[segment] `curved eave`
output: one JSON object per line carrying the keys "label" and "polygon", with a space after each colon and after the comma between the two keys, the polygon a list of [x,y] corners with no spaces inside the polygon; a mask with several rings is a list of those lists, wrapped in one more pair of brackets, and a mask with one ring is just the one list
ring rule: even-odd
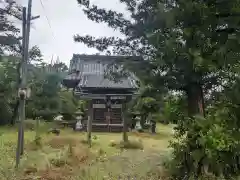
{"label": "curved eave", "polygon": [[73,88],[77,87],[78,84],[80,80],[77,79],[75,80],[63,79],[62,81],[62,85],[68,88]]}
{"label": "curved eave", "polygon": [[121,90],[134,91],[138,91],[138,88],[134,88],[133,86],[133,88],[129,87],[130,88],[124,87],[101,87],[95,86],[97,87],[91,86],[92,87],[86,86],[79,86],[78,84],[79,89],[84,90],[91,90],[95,89],[102,90]]}
{"label": "curved eave", "polygon": [[62,80],[62,85],[68,88],[73,88],[77,87],[77,86],[79,83],[81,79],[79,73],[75,72],[73,72],[69,74]]}

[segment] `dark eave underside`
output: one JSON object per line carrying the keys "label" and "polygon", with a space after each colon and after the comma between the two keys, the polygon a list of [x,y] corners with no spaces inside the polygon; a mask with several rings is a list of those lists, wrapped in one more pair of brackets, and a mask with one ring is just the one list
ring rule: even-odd
{"label": "dark eave underside", "polygon": [[83,88],[79,89],[79,88],[75,90],[75,92],[84,93],[99,94],[133,94],[138,91],[135,89],[125,89],[109,88]]}

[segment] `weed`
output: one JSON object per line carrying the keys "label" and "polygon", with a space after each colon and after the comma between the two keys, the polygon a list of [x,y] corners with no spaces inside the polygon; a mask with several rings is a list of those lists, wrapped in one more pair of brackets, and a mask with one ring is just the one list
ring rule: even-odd
{"label": "weed", "polygon": [[34,141],[36,145],[36,146],[41,147],[42,147],[42,138],[39,136],[35,138]]}
{"label": "weed", "polygon": [[56,167],[61,167],[66,165],[67,163],[68,165],[66,158],[61,157],[59,158],[54,159],[54,158],[50,160],[50,163]]}
{"label": "weed", "polygon": [[[86,136],[84,133],[74,133],[70,130],[66,129],[62,130],[60,136],[54,136],[45,132],[49,129],[49,124],[41,123],[41,138],[36,138],[34,141],[35,132],[26,130],[25,137],[25,152],[21,162],[21,166],[19,172],[17,172],[11,167],[15,157],[16,141],[16,130],[11,130],[4,127],[0,129],[4,133],[0,137],[0,151],[2,152],[2,156],[0,156],[0,162],[1,166],[0,171],[1,180],[32,180],[36,179],[49,180],[77,180],[114,179],[119,179],[120,175],[124,179],[128,179],[128,177],[135,179],[149,180],[162,179],[167,179],[167,173],[160,169],[164,166],[159,167],[155,164],[162,162],[163,158],[159,156],[163,149],[169,151],[167,148],[167,142],[170,136],[163,136],[158,140],[155,135],[129,133],[130,142],[120,142],[122,134],[100,133],[92,137],[93,148],[89,149],[87,145],[87,141],[83,140]],[[167,133],[168,131],[167,127],[163,127],[162,132]],[[144,151],[139,151],[136,149],[143,149],[143,143],[144,145]],[[120,148],[124,152],[119,152]],[[160,157],[156,159],[155,155]]]}
{"label": "weed", "polygon": [[143,150],[144,146],[143,148],[143,143],[140,141],[132,140],[134,141],[126,141],[128,142],[121,141],[117,147],[123,149],[139,149]]}
{"label": "weed", "polygon": [[48,143],[49,146],[56,149],[60,149],[64,147],[69,145],[70,143],[73,147],[74,146],[78,145],[79,141],[75,138],[68,137],[64,137],[58,136],[60,137],[55,137],[51,139]]}
{"label": "weed", "polygon": [[98,151],[98,155],[101,156],[106,153],[101,147]]}
{"label": "weed", "polygon": [[98,138],[95,134],[92,138],[93,140],[97,140]]}
{"label": "weed", "polygon": [[80,142],[83,144],[88,144],[88,141],[86,139],[82,139]]}
{"label": "weed", "polygon": [[37,168],[33,166],[30,166],[24,169],[24,175],[28,175],[36,173],[38,170]]}
{"label": "weed", "polygon": [[35,121],[32,121],[26,120],[24,124],[25,131],[26,130],[34,131],[35,127]]}
{"label": "weed", "polygon": [[113,140],[111,140],[109,146],[112,147],[116,147],[117,145],[117,143]]}

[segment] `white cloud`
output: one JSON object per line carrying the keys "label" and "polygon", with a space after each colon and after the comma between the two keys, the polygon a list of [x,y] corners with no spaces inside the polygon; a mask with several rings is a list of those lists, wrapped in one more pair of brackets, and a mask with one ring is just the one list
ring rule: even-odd
{"label": "white cloud", "polygon": [[[55,58],[59,55],[60,61],[64,62],[68,64],[71,58],[73,53],[84,53],[89,54],[98,52],[94,49],[88,49],[85,45],[73,42],[73,35],[78,34],[82,35],[89,34],[97,37],[102,36],[121,36],[121,34],[109,28],[104,24],[98,24],[88,20],[77,3],[77,0],[42,0],[45,10],[42,8],[40,0],[33,0],[33,6],[32,15],[40,15],[40,19],[34,20],[34,24],[31,30],[30,45],[38,45],[42,51],[44,55],[44,60],[50,62],[53,54]],[[125,7],[119,3],[119,0],[93,0],[92,2],[102,7],[109,8],[123,12]],[[23,5],[27,5],[27,0],[16,0]],[[47,16],[50,22],[52,29],[50,29],[46,16]]]}

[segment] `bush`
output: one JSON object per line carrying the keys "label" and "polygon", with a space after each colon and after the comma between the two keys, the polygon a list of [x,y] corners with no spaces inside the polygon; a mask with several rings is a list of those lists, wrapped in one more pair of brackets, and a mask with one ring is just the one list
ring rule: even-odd
{"label": "bush", "polygon": [[35,130],[35,126],[36,122],[35,120],[26,120],[24,123],[25,129],[28,130],[32,131]]}
{"label": "bush", "polygon": [[58,112],[57,111],[53,111],[49,109],[44,109],[46,110],[41,110],[36,113],[36,117],[42,117],[44,120],[49,121],[53,121],[53,120],[56,115],[58,115]]}
{"label": "bush", "polygon": [[10,121],[12,117],[12,112],[11,108],[8,103],[4,100],[0,100],[0,105],[1,103],[0,110],[0,115],[1,113],[0,121],[0,125],[5,125],[9,124]]}
{"label": "bush", "polygon": [[75,113],[61,113],[61,115],[62,115],[64,120],[75,120]]}
{"label": "bush", "polygon": [[169,95],[165,100],[163,104],[163,107],[159,115],[155,115],[156,121],[165,124],[170,124],[168,123],[176,124],[180,121],[184,120],[184,118],[187,114],[186,110],[187,108],[186,101],[186,97],[184,96],[173,96]]}
{"label": "bush", "polygon": [[[223,176],[224,178],[229,179],[240,174],[240,139],[239,124],[235,112],[239,110],[229,104],[224,104],[224,106],[218,106],[211,110],[206,118],[197,117],[194,119],[187,119],[177,128],[176,141],[171,143],[171,147],[173,147],[173,159],[170,164],[170,169],[174,178],[176,179],[191,178],[196,179],[207,174],[214,176],[219,178]],[[184,126],[184,129],[179,128]]]}
{"label": "bush", "polygon": [[160,113],[156,113],[154,114],[153,114],[152,118],[154,119],[152,120],[156,120],[155,121],[160,123],[163,124],[169,124],[169,120],[165,119],[167,118],[165,117]]}

